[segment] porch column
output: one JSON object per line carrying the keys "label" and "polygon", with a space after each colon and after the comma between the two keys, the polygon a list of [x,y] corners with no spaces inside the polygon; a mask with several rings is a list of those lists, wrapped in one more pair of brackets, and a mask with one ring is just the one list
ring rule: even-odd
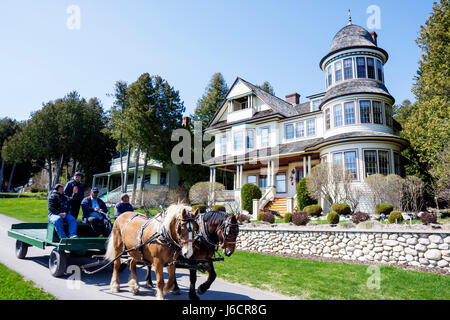
{"label": "porch column", "polygon": [[108,175],[107,184],[107,194],[108,194],[110,190],[109,191],[110,187],[109,189],[110,183],[110,175]]}
{"label": "porch column", "polygon": [[216,169],[214,166],[212,169],[212,200],[213,204],[212,202],[213,205],[215,201],[215,190],[216,174]]}
{"label": "porch column", "polygon": [[308,158],[308,176],[310,174],[311,170],[311,155],[309,155]]}
{"label": "porch column", "polygon": [[303,156],[303,177],[306,177],[307,176],[306,165],[306,156]]}
{"label": "porch column", "polygon": [[243,180],[243,164],[240,165],[240,169],[239,184],[239,188],[242,188]]}
{"label": "porch column", "polygon": [[271,160],[271,183],[272,187],[275,187],[275,171],[274,162],[275,161]]}
{"label": "porch column", "polygon": [[271,181],[271,162],[269,159],[267,166],[267,187],[271,187],[272,186],[271,183],[272,179]]}
{"label": "porch column", "polygon": [[234,173],[233,180],[233,190],[236,190],[237,185],[236,184],[236,173]]}

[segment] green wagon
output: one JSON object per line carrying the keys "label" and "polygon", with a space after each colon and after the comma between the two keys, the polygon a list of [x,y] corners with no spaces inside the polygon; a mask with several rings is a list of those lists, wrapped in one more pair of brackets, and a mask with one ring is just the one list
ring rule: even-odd
{"label": "green wagon", "polygon": [[97,258],[97,262],[82,266],[82,269],[101,264],[106,248],[107,242],[107,238],[99,238],[95,236],[90,225],[79,222],[77,228],[77,232],[78,238],[72,238],[60,239],[57,234],[53,224],[51,223],[23,223],[13,224],[8,232],[8,236],[16,239],[16,256],[20,259],[24,259],[30,246],[34,246],[43,249],[49,246],[54,248],[51,253],[49,259],[49,269],[51,274],[57,278],[65,274],[68,260],[68,254],[93,258]]}

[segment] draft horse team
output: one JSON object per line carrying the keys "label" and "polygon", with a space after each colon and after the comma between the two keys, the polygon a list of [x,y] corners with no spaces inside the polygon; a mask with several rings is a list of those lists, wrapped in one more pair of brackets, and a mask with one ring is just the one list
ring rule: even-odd
{"label": "draft horse team", "polygon": [[[133,212],[126,212],[120,215],[115,221],[108,242],[105,258],[111,262],[114,261],[113,273],[110,285],[112,292],[118,292],[120,288],[118,273],[122,263],[120,258],[125,254],[129,255],[129,265],[131,273],[128,282],[129,290],[134,294],[139,294],[139,283],[136,271],[137,264],[144,264],[147,268],[147,286],[153,287],[151,276],[151,268],[154,268],[156,276],[157,299],[163,299],[166,294],[172,290],[176,295],[180,292],[176,279],[175,273],[177,261],[183,261],[188,264],[199,259],[203,259],[208,275],[207,281],[199,286],[197,293],[202,294],[209,289],[216,276],[212,258],[219,247],[223,249],[224,255],[229,256],[234,252],[239,229],[236,217],[220,211],[212,211],[205,213],[199,213],[199,208],[192,212],[190,207],[182,205],[170,205],[166,212],[151,219],[139,213]],[[195,288],[196,276],[197,269],[190,267],[190,288],[189,295],[190,299],[198,299]],[[163,267],[167,267],[168,277],[167,285],[164,283],[163,272]]]}

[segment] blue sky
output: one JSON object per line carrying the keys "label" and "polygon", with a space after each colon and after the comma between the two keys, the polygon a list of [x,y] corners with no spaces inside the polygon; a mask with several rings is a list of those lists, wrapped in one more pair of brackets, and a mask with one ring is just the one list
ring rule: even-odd
{"label": "blue sky", "polygon": [[[403,0],[280,1],[246,0],[138,1],[62,0],[44,1],[2,0],[0,4],[0,117],[8,116],[20,120],[28,119],[31,112],[40,108],[43,103],[63,96],[74,89],[84,97],[98,97],[107,111],[113,100],[105,94],[113,92],[115,82],[121,80],[133,82],[144,72],[160,75],[179,91],[186,108],[186,114],[192,113],[213,73],[221,72],[230,86],[237,76],[256,84],[269,80],[279,98],[293,92],[301,93],[301,101],[306,101],[305,97],[325,90],[324,76],[319,67],[319,61],[328,52],[334,35],[347,24],[347,10],[351,9],[353,22],[368,29],[366,9],[372,4],[381,8],[381,29],[375,30],[378,34],[378,45],[388,51],[390,58],[385,67],[386,86],[399,103],[406,98],[414,100],[411,90],[421,54],[415,42],[419,31],[432,10],[432,0],[407,1]],[[80,7],[80,29],[71,30],[65,25],[70,15],[66,11],[71,4]]]}

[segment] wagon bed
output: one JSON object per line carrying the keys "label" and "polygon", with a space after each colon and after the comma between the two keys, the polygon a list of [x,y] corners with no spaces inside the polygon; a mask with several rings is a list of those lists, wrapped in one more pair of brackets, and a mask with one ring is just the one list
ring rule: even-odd
{"label": "wagon bed", "polygon": [[[52,275],[57,277],[65,274],[67,263],[66,251],[79,256],[92,256],[96,253],[105,253],[107,238],[99,238],[95,236],[90,225],[79,222],[77,225],[77,232],[78,238],[70,238],[60,239],[57,234],[53,223],[23,223],[13,224],[8,232],[8,236],[16,239],[16,256],[20,259],[25,258],[29,246],[37,247],[41,249],[48,247],[54,247],[50,255],[49,262],[49,268]],[[63,227],[67,228],[67,224]]]}

